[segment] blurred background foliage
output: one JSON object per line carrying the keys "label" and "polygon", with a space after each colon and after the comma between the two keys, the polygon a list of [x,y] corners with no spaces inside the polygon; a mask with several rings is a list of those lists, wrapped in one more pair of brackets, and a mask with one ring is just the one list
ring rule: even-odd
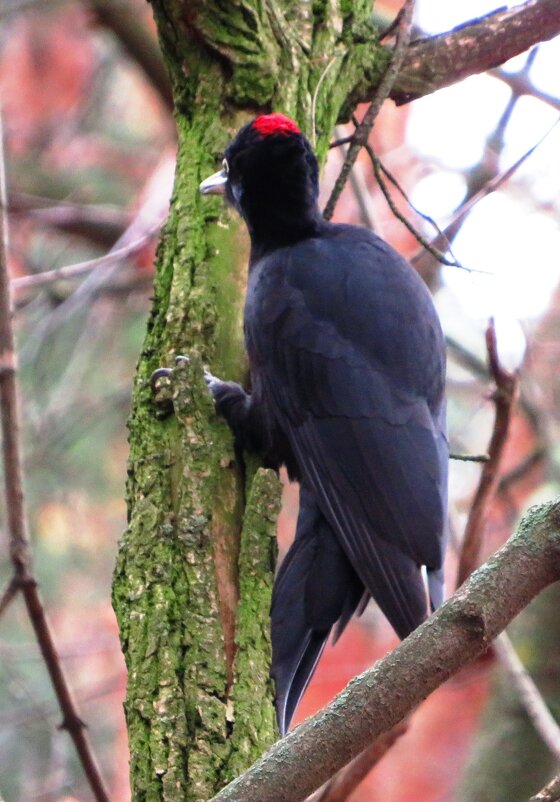
{"label": "blurred background foliage", "polygon": [[[129,799],[126,736],[121,706],[126,680],[109,594],[117,540],[125,525],[126,427],[132,377],[148,314],[155,242],[171,193],[175,140],[170,98],[149,8],[142,0],[4,0],[0,6],[0,93],[9,176],[10,269],[14,282],[27,494],[36,569],[61,654],[115,802]],[[492,270],[493,278],[439,266],[420,252],[418,243],[389,210],[363,153],[337,209],[337,219],[372,225],[417,265],[432,287],[450,340],[449,392],[451,444],[456,452],[485,452],[493,418],[482,336],[489,312],[497,314],[503,358],[521,366],[521,400],[505,456],[499,494],[487,524],[486,555],[502,543],[528,502],[558,490],[558,335],[560,316],[558,247],[560,243],[558,137],[554,134],[499,192],[479,204],[457,235],[455,254],[474,270]],[[549,80],[560,55],[559,42],[550,42],[528,61],[526,55],[494,76],[480,76],[399,110],[387,102],[371,139],[377,153],[413,199],[443,225],[465,197],[473,194],[538,140],[558,114],[560,103]],[[60,715],[22,604],[14,602],[0,621],[0,795],[10,802],[91,798],[67,734],[57,729]],[[494,665],[490,658],[451,681],[421,708],[410,730],[352,798],[354,802],[434,802],[452,798],[471,749],[491,749],[475,733]],[[301,708],[300,718],[323,705],[354,675],[395,644],[395,636],[373,608],[349,628],[337,649],[328,649]],[[499,4],[418,0],[418,26],[434,34]],[[451,544],[459,543],[480,469],[476,464],[452,465]],[[539,626],[519,627],[521,656],[546,674],[547,691],[558,711],[558,655],[547,653],[547,638],[531,641]],[[297,489],[287,488],[279,528],[282,547],[290,540],[297,508]],[[515,783],[503,798],[513,802],[528,789],[516,783],[512,765],[523,771],[524,740],[504,771]],[[490,726],[497,730],[502,713],[528,724],[520,708],[496,696]],[[11,577],[5,528],[0,529],[0,589]],[[333,149],[324,175],[325,199],[341,165],[341,149]],[[427,237],[433,230],[400,199],[399,207]],[[379,17],[391,19],[399,2],[376,2]],[[76,266],[71,277],[36,277],[68,265]],[[452,544],[448,570],[453,588],[457,552]],[[550,770],[545,755],[541,775]]]}

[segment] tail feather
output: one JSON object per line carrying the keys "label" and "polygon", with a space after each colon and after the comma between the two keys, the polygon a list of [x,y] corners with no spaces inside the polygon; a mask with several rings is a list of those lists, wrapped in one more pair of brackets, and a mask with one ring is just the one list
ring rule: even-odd
{"label": "tail feather", "polygon": [[430,600],[430,604],[432,612],[436,610],[443,602],[445,595],[445,587],[443,569],[427,569],[428,588]]}
{"label": "tail feather", "polygon": [[329,633],[315,633],[309,629],[304,642],[299,649],[297,666],[295,659],[289,663],[275,666],[272,673],[276,684],[277,694],[275,703],[279,730],[282,736],[287,732],[298,704],[306,689],[314,673],[327,641]]}
{"label": "tail feather", "polygon": [[363,586],[352,569],[326,519],[322,516],[311,495],[302,487],[300,498],[300,511],[295,539],[278,572],[274,586],[271,613],[272,663],[271,673],[276,684],[276,709],[279,728],[282,734],[286,732],[299,702],[314,672],[333,626],[338,620],[337,637],[346,625],[364,594]]}

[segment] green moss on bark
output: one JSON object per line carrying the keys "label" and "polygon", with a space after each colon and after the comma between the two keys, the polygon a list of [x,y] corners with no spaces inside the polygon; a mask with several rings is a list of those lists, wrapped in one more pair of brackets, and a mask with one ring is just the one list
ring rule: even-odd
{"label": "green moss on bark", "polygon": [[224,780],[229,782],[255,761],[262,753],[264,744],[271,745],[278,733],[273,703],[274,689],[269,674],[271,655],[270,635],[268,622],[276,557],[276,525],[280,504],[280,482],[271,470],[259,469],[252,478],[244,516],[239,563],[240,573],[240,599],[237,611],[235,678],[232,696],[233,728],[231,739],[231,755]]}

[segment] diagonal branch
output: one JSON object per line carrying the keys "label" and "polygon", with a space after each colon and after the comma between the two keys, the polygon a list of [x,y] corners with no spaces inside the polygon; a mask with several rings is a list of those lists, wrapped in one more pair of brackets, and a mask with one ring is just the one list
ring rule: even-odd
{"label": "diagonal branch", "polygon": [[[496,386],[493,396],[496,408],[494,425],[489,447],[489,459],[483,468],[467,524],[459,561],[457,585],[461,585],[478,565],[485,528],[484,524],[498,488],[498,480],[501,457],[507,440],[512,411],[517,389],[517,376],[506,371],[500,363],[497,351],[496,335],[493,322],[491,319],[486,334],[489,367]],[[560,728],[550,711],[538,688],[517,654],[506,632],[502,632],[494,643],[494,651],[514,685],[522,703],[536,731],[555,758],[560,759]]]}
{"label": "diagonal branch", "polygon": [[526,605],[544,588],[560,578],[560,502],[556,501],[532,509],[523,519],[515,536],[467,581],[448,602],[392,652],[350,683],[344,691],[323,711],[305,722],[279,742],[247,772],[215,796],[212,802],[300,802],[383,733],[388,732],[434,690],[462,667],[484,652],[489,644]]}
{"label": "diagonal branch", "polygon": [[560,775],[549,782],[544,788],[531,798],[529,802],[560,802]]}
{"label": "diagonal branch", "polygon": [[173,108],[173,101],[169,77],[156,39],[147,29],[135,6],[128,2],[115,2],[115,0],[88,0],[90,6],[96,17],[98,22],[114,33],[130,57],[143,71],[151,85],[159,95],[165,106],[170,112]]}
{"label": "diagonal branch", "polygon": [[33,571],[31,553],[24,502],[23,474],[20,447],[19,424],[17,410],[16,359],[12,320],[12,305],[7,267],[7,234],[5,172],[0,118],[0,399],[5,492],[10,549],[10,555],[14,569],[14,577],[2,600],[6,607],[17,589],[22,593],[30,620],[63,715],[62,727],[67,729],[74,743],[85,773],[97,802],[110,802],[88,737],[85,732],[85,725],[80,718],[57,652]]}
{"label": "diagonal branch", "polygon": [[389,96],[399,104],[405,103],[457,82],[471,75],[483,72],[496,67],[539,42],[548,40],[560,34],[560,4],[555,0],[530,0],[511,9],[502,9],[475,20],[470,21],[449,32],[415,42],[408,48],[400,71]]}
{"label": "diagonal branch", "polygon": [[560,761],[560,728],[531,676],[525,668],[506,632],[502,632],[493,645],[494,650],[503,666],[513,681],[524,707],[535,729],[555,759]]}
{"label": "diagonal branch", "polygon": [[4,590],[0,599],[0,619],[4,613],[18,594],[19,586],[15,576],[13,576]]}
{"label": "diagonal branch", "polygon": [[306,802],[346,802],[354,791],[391,748],[401,736],[408,732],[409,720],[405,719],[375,741],[312,795]]}
{"label": "diagonal branch", "polygon": [[375,121],[383,103],[389,95],[402,64],[410,38],[413,12],[414,8],[414,0],[406,0],[400,12],[396,40],[391,59],[378,87],[361,123],[357,126],[345,157],[343,165],[324,210],[324,218],[330,221],[337,202],[345,186],[352,168],[362,147],[366,144]]}

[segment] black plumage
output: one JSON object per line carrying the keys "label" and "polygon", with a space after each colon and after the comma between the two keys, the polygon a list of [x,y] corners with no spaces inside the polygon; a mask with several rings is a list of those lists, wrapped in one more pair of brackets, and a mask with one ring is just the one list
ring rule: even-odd
{"label": "black plumage", "polygon": [[444,404],[445,350],[441,328],[428,291],[413,269],[386,243],[367,229],[324,222],[317,205],[318,169],[311,147],[294,123],[281,115],[264,115],[243,128],[227,149],[223,170],[201,184],[201,192],[223,191],[246,221],[252,241],[245,312],[245,338],[250,364],[252,392],[207,374],[218,412],[227,419],[239,444],[261,454],[267,466],[286,465],[291,478],[301,482],[301,496],[296,538],[276,576],[271,612],[273,663],[279,726],[285,732],[332,629],[337,638],[354,612],[361,612],[371,595],[402,639],[426,618],[428,603],[420,566],[426,566],[431,608],[442,603],[448,458]]}

